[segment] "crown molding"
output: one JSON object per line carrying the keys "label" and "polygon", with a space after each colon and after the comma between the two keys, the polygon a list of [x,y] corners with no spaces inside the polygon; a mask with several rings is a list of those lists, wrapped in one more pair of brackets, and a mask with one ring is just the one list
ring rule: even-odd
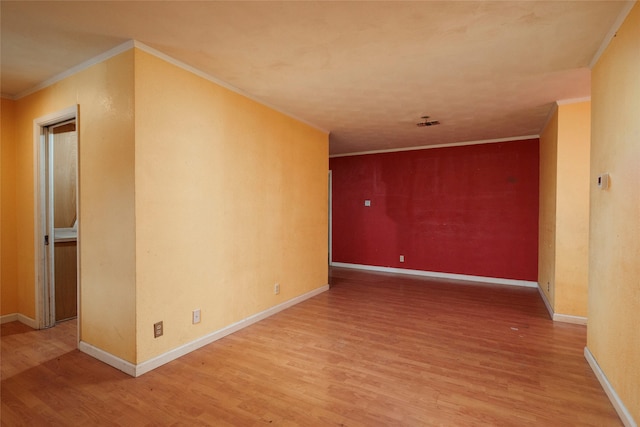
{"label": "crown molding", "polygon": [[138,41],[133,41],[134,47],[152,55],[180,68],[225,88],[269,108],[307,125],[328,135],[331,132],[308,121],[283,110],[280,108],[256,97],[216,77],[202,71],[153,48]]}
{"label": "crown molding", "polygon": [[307,125],[328,135],[329,131],[306,120],[296,116],[256,97],[226,82],[159,51],[144,44],[136,40],[129,40],[105,52],[71,68],[51,78],[46,80],[35,86],[12,97],[8,96],[2,96],[13,100],[17,100],[27,96],[54,84],[77,73],[131,49],[136,48],[163,60],[182,69],[249,99]]}
{"label": "crown molding", "polygon": [[618,16],[614,22],[611,28],[604,38],[599,48],[596,52],[588,65],[589,69],[593,69],[593,68],[612,40],[630,12],[633,7],[636,3],[636,0],[627,0],[624,5]]}
{"label": "crown molding", "polygon": [[54,84],[77,73],[117,55],[133,48],[134,44],[134,40],[129,40],[105,52],[90,59],[67,70],[53,77],[48,79],[25,91],[19,93],[10,99],[16,100],[20,99],[36,92]]}
{"label": "crown molding", "polygon": [[399,148],[376,150],[358,152],[335,154],[329,156],[329,158],[333,158],[364,155],[388,153],[408,151],[412,151],[462,146],[488,144],[493,143],[519,141],[523,140],[536,139],[540,137],[540,135],[525,135],[527,136],[522,136],[502,138],[482,140],[470,141],[451,143],[431,145]]}

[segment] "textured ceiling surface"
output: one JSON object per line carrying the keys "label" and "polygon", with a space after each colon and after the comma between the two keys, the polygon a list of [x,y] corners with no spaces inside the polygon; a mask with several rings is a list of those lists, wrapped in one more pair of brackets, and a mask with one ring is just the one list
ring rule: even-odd
{"label": "textured ceiling surface", "polygon": [[[283,2],[143,1],[15,2],[1,1],[1,92],[11,98],[130,39],[136,40],[231,85],[272,106],[331,132],[330,152],[335,154],[533,135],[539,134],[555,101],[590,96],[590,63],[629,2],[618,1],[489,1],[335,2],[321,1]],[[439,126],[416,127],[424,114],[443,123]]]}

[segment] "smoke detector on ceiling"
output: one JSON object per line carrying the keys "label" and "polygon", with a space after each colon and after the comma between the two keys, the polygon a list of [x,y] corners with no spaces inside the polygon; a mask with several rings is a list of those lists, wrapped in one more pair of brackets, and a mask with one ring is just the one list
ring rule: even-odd
{"label": "smoke detector on ceiling", "polygon": [[419,127],[421,127],[438,125],[441,123],[440,122],[436,120],[429,120],[430,116],[423,116],[420,118],[424,121],[417,123],[418,128]]}

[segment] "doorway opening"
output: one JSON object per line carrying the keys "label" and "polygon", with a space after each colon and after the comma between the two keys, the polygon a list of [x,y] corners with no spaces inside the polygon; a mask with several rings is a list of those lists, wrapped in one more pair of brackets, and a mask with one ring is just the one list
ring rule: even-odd
{"label": "doorway opening", "polygon": [[79,241],[78,212],[78,162],[77,107],[74,107],[34,120],[35,145],[34,149],[37,175],[35,208],[36,228],[35,238],[36,268],[36,323],[39,329],[55,326],[57,322],[76,318],[78,314],[78,245]]}

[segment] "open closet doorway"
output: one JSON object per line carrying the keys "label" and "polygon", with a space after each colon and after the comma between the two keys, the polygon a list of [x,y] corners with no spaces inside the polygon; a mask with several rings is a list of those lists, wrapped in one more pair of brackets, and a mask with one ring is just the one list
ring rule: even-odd
{"label": "open closet doorway", "polygon": [[36,214],[38,225],[36,236],[37,268],[36,295],[38,328],[52,327],[58,322],[77,317],[78,311],[78,148],[76,113],[76,107],[36,120],[34,125],[37,136],[38,189],[36,199]]}

